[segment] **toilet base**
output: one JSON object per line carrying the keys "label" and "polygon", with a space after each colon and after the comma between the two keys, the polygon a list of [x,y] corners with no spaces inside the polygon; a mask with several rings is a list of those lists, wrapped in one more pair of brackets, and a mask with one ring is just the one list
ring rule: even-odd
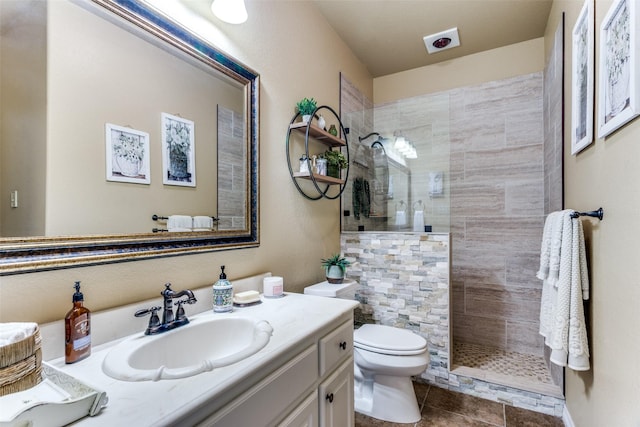
{"label": "toilet base", "polygon": [[400,423],[414,423],[422,419],[411,377],[405,377],[381,375],[376,375],[374,381],[356,373],[354,396],[356,412],[385,421]]}

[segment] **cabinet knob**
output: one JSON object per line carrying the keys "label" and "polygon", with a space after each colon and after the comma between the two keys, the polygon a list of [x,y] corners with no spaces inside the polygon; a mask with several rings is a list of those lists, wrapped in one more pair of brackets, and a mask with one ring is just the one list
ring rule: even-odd
{"label": "cabinet knob", "polygon": [[339,347],[343,350],[346,350],[347,343],[344,341],[343,341],[339,343]]}
{"label": "cabinet knob", "polygon": [[334,398],[334,397],[333,393],[331,393],[326,395],[326,400],[327,400],[331,403],[333,402]]}

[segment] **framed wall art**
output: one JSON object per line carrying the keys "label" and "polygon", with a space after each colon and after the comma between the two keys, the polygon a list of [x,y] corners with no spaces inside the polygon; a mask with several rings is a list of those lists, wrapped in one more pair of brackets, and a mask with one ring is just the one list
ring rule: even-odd
{"label": "framed wall art", "polygon": [[169,185],[196,187],[195,162],[195,149],[194,122],[177,116],[166,113],[162,113],[162,137],[163,159],[163,183]]}
{"label": "framed wall art", "polygon": [[598,120],[599,128],[598,137],[604,138],[640,114],[640,89],[638,80],[640,75],[638,37],[638,0],[615,0],[610,8],[601,25],[600,32],[600,42]]}
{"label": "framed wall art", "polygon": [[149,152],[150,154],[149,134],[145,132],[108,123],[105,125],[106,133],[106,177],[107,181],[114,181],[143,184],[150,184]]}
{"label": "framed wall art", "polygon": [[572,135],[571,140],[572,154],[575,155],[593,142],[594,112],[594,0],[585,0],[584,4],[578,17],[572,33]]}

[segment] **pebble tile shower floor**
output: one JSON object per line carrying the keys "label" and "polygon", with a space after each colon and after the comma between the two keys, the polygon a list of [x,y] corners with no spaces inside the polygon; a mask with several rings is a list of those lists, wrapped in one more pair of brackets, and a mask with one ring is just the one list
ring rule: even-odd
{"label": "pebble tile shower floor", "polygon": [[381,421],[358,413],[355,414],[355,427],[482,427],[563,427],[563,423],[561,418],[526,410],[464,394],[451,391],[421,383],[414,383],[414,387],[421,409],[422,419],[414,424],[404,424]]}
{"label": "pebble tile shower floor", "polygon": [[554,384],[543,357],[511,352],[495,348],[471,344],[455,343],[454,346],[453,365],[479,369],[528,381],[537,382],[543,384]]}

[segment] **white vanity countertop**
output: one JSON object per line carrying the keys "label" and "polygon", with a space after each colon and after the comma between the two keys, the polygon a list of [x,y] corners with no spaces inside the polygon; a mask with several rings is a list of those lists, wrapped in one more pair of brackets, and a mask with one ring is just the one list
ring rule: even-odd
{"label": "white vanity countertop", "polygon": [[[295,354],[291,351],[303,341],[330,325],[337,322],[359,305],[356,301],[311,296],[299,294],[286,294],[284,298],[272,299],[262,298],[262,304],[243,308],[234,308],[233,313],[215,314],[209,311],[191,317],[209,316],[244,317],[268,321],[273,327],[273,335],[266,347],[254,355],[240,362],[187,378],[175,380],[132,382],[116,380],[103,373],[102,363],[108,351],[120,340],[94,347],[89,358],[71,365],[66,365],[63,357],[47,362],[92,387],[107,392],[109,404],[96,417],[86,417],[72,424],[80,426],[133,425],[137,426],[180,425],[190,424],[188,415],[211,400],[223,396],[228,398],[239,390],[231,390],[255,374],[266,375],[265,368],[273,370],[272,362],[279,360],[282,364]],[[169,351],[183,351],[178,348]]]}

